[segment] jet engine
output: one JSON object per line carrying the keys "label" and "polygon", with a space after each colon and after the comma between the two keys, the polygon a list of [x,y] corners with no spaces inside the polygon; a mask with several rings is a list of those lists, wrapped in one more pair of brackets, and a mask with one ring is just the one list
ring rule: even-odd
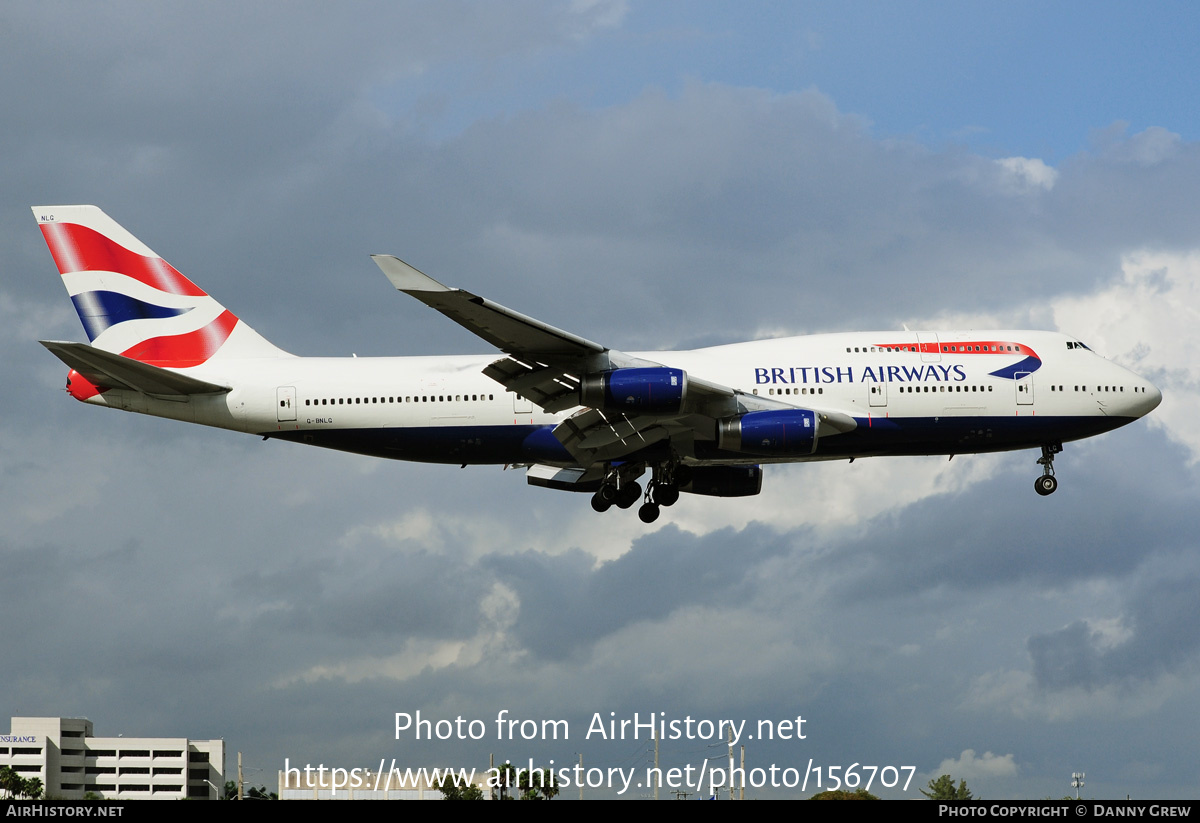
{"label": "jet engine", "polygon": [[680,412],[686,399],[687,389],[687,373],[680,369],[661,367],[641,368],[624,368],[598,374],[586,375],[581,382],[580,391],[581,404],[593,408],[615,413],[676,414]]}
{"label": "jet engine", "polygon": [[718,447],[725,450],[765,456],[798,456],[811,454],[815,451],[818,437],[816,412],[804,408],[783,410],[756,411],[718,421]]}

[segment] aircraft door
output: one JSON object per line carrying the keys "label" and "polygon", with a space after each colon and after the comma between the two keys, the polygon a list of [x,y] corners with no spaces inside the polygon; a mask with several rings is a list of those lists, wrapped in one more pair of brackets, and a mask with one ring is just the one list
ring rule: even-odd
{"label": "aircraft door", "polygon": [[279,387],[277,390],[277,420],[280,422],[295,421],[297,417],[296,405],[295,400],[296,391],[294,387]]}
{"label": "aircraft door", "polygon": [[1031,373],[1027,372],[1018,372],[1015,374],[1016,400],[1017,405],[1033,405],[1034,401],[1034,388]]}
{"label": "aircraft door", "polygon": [[869,407],[887,407],[887,384],[883,382],[876,382],[872,380],[867,380]]}
{"label": "aircraft door", "polygon": [[917,332],[918,347],[921,353],[921,358],[922,362],[940,362],[940,344],[937,335],[931,332]]}
{"label": "aircraft door", "polygon": [[533,409],[532,402],[526,398],[514,392],[513,396],[514,412],[518,414],[533,414]]}

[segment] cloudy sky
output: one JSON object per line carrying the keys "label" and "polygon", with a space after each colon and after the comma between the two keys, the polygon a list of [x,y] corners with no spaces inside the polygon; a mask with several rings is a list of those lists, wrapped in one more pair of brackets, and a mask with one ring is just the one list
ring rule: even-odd
{"label": "cloudy sky", "polygon": [[[989,798],[1067,795],[1072,771],[1088,772],[1088,796],[1200,796],[1200,506],[1200,437],[1191,426],[1200,407],[1200,78],[1191,41],[1199,14],[1188,4],[735,4],[529,1],[512,3],[6,4],[1,8],[0,367],[0,619],[0,714],[89,716],[99,734],[222,737],[246,758],[249,779],[272,785],[283,763],[486,765],[488,756],[625,768],[649,763],[648,742],[583,740],[591,715],[805,720],[806,740],[747,744],[750,766],[913,766],[915,786],[947,771]],[[1036,452],[769,468],[761,497],[730,501],[687,497],[649,528],[630,513],[594,514],[585,497],[528,488],[518,472],[390,463],[86,407],[62,394],[65,370],[36,340],[85,339],[28,207],[94,202],[278,345],[299,355],[387,355],[486,352],[470,334],[393,290],[366,255],[393,252],[439,278],[621,350],[668,349],[812,332],[913,327],[1028,327],[1066,330],[1160,385],[1165,401],[1149,420],[1068,448],[1058,459],[1059,493],[1035,496]],[[419,741],[393,738],[395,711],[431,717],[567,719],[568,741]],[[664,743],[663,765],[697,765],[725,750],[701,740]]]}

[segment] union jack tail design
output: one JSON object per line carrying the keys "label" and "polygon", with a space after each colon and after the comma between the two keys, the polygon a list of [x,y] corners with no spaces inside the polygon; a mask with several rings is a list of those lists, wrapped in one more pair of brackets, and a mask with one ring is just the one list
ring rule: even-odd
{"label": "union jack tail design", "polygon": [[95,205],[33,207],[33,212],[93,347],[156,366],[177,369],[199,366],[214,358],[287,356],[96,207]]}

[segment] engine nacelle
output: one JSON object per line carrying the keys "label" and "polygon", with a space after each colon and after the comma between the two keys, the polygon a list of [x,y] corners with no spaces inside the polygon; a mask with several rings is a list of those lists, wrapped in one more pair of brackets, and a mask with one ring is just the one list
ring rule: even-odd
{"label": "engine nacelle", "polygon": [[687,373],[680,369],[661,367],[619,369],[599,374],[585,376],[581,383],[580,392],[581,404],[605,411],[624,413],[676,414],[682,409],[687,393]]}
{"label": "engine nacelle", "polygon": [[762,481],[762,468],[757,465],[738,465],[736,466],[696,466],[687,468],[688,481],[680,486],[680,491],[694,494],[721,497],[740,497],[760,494]]}
{"label": "engine nacelle", "polygon": [[805,409],[790,409],[775,411],[756,411],[720,421],[718,425],[718,444],[720,449],[764,456],[796,456],[812,454],[817,446],[817,412]]}

